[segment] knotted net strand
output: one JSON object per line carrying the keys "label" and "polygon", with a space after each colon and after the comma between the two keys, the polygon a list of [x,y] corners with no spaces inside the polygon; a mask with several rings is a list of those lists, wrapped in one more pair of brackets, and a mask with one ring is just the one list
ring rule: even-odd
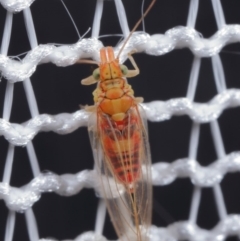
{"label": "knotted net strand", "polygon": [[[148,120],[155,122],[164,122],[169,120],[174,116],[187,115],[192,121],[188,157],[180,158],[170,163],[166,162],[155,162],[152,167],[153,185],[158,186],[169,185],[179,178],[188,177],[194,186],[189,216],[187,220],[172,223],[166,227],[160,227],[152,226],[149,234],[150,240],[167,240],[171,241],[180,240],[204,241],[225,240],[227,236],[240,235],[240,216],[236,214],[228,214],[220,184],[226,174],[240,170],[240,152],[236,151],[226,154],[218,121],[223,111],[240,105],[240,89],[227,89],[222,63],[219,53],[226,45],[240,42],[240,25],[226,23],[220,0],[212,0],[213,11],[218,29],[211,38],[203,38],[195,29],[197,16],[199,9],[199,0],[190,0],[186,26],[173,27],[164,33],[151,35],[145,32],[135,32],[124,49],[120,57],[120,62],[124,62],[127,58],[127,54],[133,50],[151,55],[164,57],[175,49],[189,48],[194,56],[188,84],[186,97],[173,98],[165,101],[154,101],[143,104]],[[95,170],[81,170],[75,174],[66,174],[58,175],[51,172],[42,172],[39,166],[39,162],[32,141],[39,132],[54,132],[61,135],[72,133],[81,127],[87,126],[89,115],[84,109],[70,113],[62,113],[54,115],[46,114],[40,114],[30,78],[38,69],[38,65],[51,63],[59,67],[66,67],[72,65],[79,59],[90,58],[99,61],[99,49],[104,46],[98,38],[100,31],[104,0],[97,0],[91,34],[91,38],[83,38],[73,44],[56,46],[55,44],[38,44],[30,8],[34,0],[0,0],[1,4],[7,10],[0,55],[0,69],[3,77],[7,80],[6,89],[3,105],[3,114],[0,120],[0,132],[9,143],[2,180],[0,184],[0,195],[9,211],[6,223],[4,241],[12,241],[16,224],[16,212],[21,212],[25,215],[28,235],[30,241],[45,240],[52,241],[52,238],[41,239],[32,207],[41,197],[41,193],[52,192],[64,196],[71,196],[77,194],[84,188],[91,188],[100,192]],[[21,60],[8,56],[13,20],[13,14],[20,14],[23,13],[27,34],[31,48]],[[199,77],[201,60],[204,56],[211,60],[215,84],[218,93],[205,103],[198,103],[194,101]],[[213,188],[219,220],[213,229],[209,230],[200,228],[197,223],[198,214],[201,198],[201,192],[204,187]],[[10,185],[15,150],[17,146],[26,146],[27,151],[34,178],[20,188]],[[199,141],[200,126],[205,123],[209,123],[217,156],[216,160],[206,167],[196,160]],[[10,122],[14,92],[15,82],[22,82],[31,115],[30,119],[21,124]],[[100,201],[97,213],[95,231],[82,233],[73,240],[79,241],[88,240],[107,240],[102,234],[105,215],[105,204]],[[129,34],[129,28],[124,6],[121,0],[115,0],[116,10],[122,32],[125,39]],[[121,47],[122,42],[115,47],[116,54]]]}

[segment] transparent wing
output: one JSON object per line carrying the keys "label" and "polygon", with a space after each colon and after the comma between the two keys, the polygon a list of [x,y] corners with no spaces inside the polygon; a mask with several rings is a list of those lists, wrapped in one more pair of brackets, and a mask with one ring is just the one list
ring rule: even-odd
{"label": "transparent wing", "polygon": [[102,191],[101,196],[104,196],[113,224],[118,235],[121,240],[136,241],[147,241],[147,230],[151,223],[152,188],[151,181],[151,161],[148,140],[146,121],[143,112],[139,106],[134,106],[128,112],[125,119],[119,123],[114,122],[109,116],[104,114],[99,109],[97,114],[90,119],[89,126],[89,131],[95,162],[95,167],[99,174]]}

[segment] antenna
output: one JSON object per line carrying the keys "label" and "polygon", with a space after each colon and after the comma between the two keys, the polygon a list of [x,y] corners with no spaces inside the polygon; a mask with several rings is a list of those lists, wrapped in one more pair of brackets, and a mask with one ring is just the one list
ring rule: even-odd
{"label": "antenna", "polygon": [[73,24],[78,35],[79,39],[81,39],[81,37],[77,27],[69,11],[67,7],[63,1],[64,0],[61,0],[62,3],[70,18]]}
{"label": "antenna", "polygon": [[116,59],[119,59],[119,57],[121,53],[126,45],[128,41],[132,35],[133,33],[137,28],[148,13],[151,9],[155,3],[156,1],[157,0],[152,0],[151,4],[149,6],[145,12],[142,16],[138,21],[132,30],[129,35],[126,39],[117,56]]}

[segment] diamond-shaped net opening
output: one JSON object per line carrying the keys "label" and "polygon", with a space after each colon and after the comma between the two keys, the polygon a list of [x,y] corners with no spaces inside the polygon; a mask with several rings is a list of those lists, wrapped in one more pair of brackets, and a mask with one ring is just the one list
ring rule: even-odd
{"label": "diamond-shaped net opening", "polygon": [[[79,59],[99,59],[99,49],[104,46],[115,46],[115,50],[119,49],[119,43],[128,36],[129,32],[142,14],[142,2],[138,0],[93,1],[85,0],[65,1],[81,35],[79,39],[66,11],[60,1],[1,0],[0,17],[2,40],[0,56],[1,85],[0,89],[1,107],[0,131],[2,180],[0,184],[1,207],[0,224],[0,239],[5,241],[20,240],[74,240],[81,241],[118,239],[107,216],[105,221],[105,203],[95,195],[99,185],[93,166],[93,158],[86,128],[89,115],[84,109],[79,109],[79,105],[91,105],[94,86],[81,86],[80,80],[90,75],[95,67],[87,64],[74,64]],[[127,47],[123,50],[120,60],[124,62],[129,52],[135,50],[134,58],[140,69],[140,75],[129,80],[137,96],[145,97],[143,105],[149,122],[149,139],[153,163],[152,170],[154,195],[153,200],[153,220],[148,240],[192,240],[203,241],[238,240],[240,233],[240,202],[239,185],[240,155],[239,151],[240,135],[239,131],[240,115],[240,68],[239,43],[240,37],[239,12],[240,4],[237,0],[187,1],[168,0],[164,1],[158,0],[144,22],[132,36]],[[144,10],[150,1],[146,1],[143,7]]]}

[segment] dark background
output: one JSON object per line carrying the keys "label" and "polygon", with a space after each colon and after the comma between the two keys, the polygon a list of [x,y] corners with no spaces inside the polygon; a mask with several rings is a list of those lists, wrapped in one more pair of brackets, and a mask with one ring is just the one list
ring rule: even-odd
{"label": "dark background", "polygon": [[[45,64],[38,67],[31,79],[40,112],[54,115],[63,112],[72,113],[79,109],[79,105],[93,104],[92,95],[95,86],[80,86],[80,80],[90,75],[95,67],[88,65],[76,65],[63,68],[50,64]],[[59,196],[54,193],[43,194],[40,200],[33,207],[39,227],[40,238],[54,237],[59,240],[66,239],[72,239],[83,232],[94,229],[95,216],[98,200],[92,189],[84,189],[79,194],[67,198]],[[143,96],[146,102],[157,100],[167,100],[171,98],[185,97],[193,58],[190,49],[183,49],[174,51],[163,56],[155,57],[137,53],[134,57],[141,71],[141,75],[129,80],[137,96]],[[86,127],[78,130],[70,134],[61,136],[51,132],[38,134],[33,141],[40,165],[42,171],[49,170],[57,174],[76,173],[85,169],[93,169],[93,160]],[[177,159],[187,157],[188,153],[189,139],[192,122],[188,116],[175,116],[168,121],[156,123],[149,123],[149,135],[153,163],[161,161],[172,162]],[[55,43],[70,44],[77,42],[78,38],[75,30],[65,10],[59,0],[36,0],[31,7],[36,31],[39,44]],[[153,225],[165,226],[173,222],[188,219],[191,198],[193,187],[189,179],[179,179],[172,184],[162,187],[154,187]],[[169,29],[181,25],[185,27],[190,0],[158,0],[154,7],[145,20],[146,32],[150,34],[163,33]],[[226,154],[239,149],[240,137],[240,112],[239,108],[225,110],[219,119],[220,126],[226,150]],[[92,25],[96,0],[66,0],[65,2],[79,30],[80,34],[84,34]],[[206,102],[217,94],[210,59],[203,58],[195,101]],[[219,221],[214,199],[212,188],[204,188],[198,218],[198,225],[203,228],[211,230]],[[27,183],[33,178],[25,147],[16,147],[11,183],[12,186],[21,186]],[[22,12],[14,14],[13,27],[9,55],[16,55],[30,50]],[[239,173],[226,175],[221,185],[223,190],[228,213],[240,213]],[[217,29],[212,7],[211,1],[200,1],[199,11],[196,28],[206,39],[214,34]],[[228,88],[240,88],[240,55],[224,52],[220,54],[223,64]],[[217,159],[212,140],[209,124],[202,124],[198,153],[198,160],[204,167]],[[21,123],[31,119],[22,83],[16,83],[11,117],[10,122]],[[100,35],[121,33],[114,1],[104,1],[104,9]],[[240,23],[240,2],[236,0],[223,0],[222,2],[227,24]],[[141,15],[141,0],[123,0],[131,30]],[[17,213],[14,241],[28,240],[24,215]],[[3,240],[7,214],[5,203],[0,201],[0,240]],[[8,142],[1,136],[0,141],[0,168],[2,176],[8,146]],[[103,232],[109,240],[116,238],[108,218]],[[3,77],[0,86],[0,113],[2,113],[6,82]],[[6,12],[4,8],[0,5],[0,34],[3,33]],[[102,38],[104,46],[111,45],[115,46],[119,39],[115,37]],[[234,44],[224,47],[224,51],[240,51],[239,44]],[[88,33],[86,37],[90,37],[92,33]],[[147,0],[145,6],[150,4]],[[234,237],[227,240],[235,240]]]}

